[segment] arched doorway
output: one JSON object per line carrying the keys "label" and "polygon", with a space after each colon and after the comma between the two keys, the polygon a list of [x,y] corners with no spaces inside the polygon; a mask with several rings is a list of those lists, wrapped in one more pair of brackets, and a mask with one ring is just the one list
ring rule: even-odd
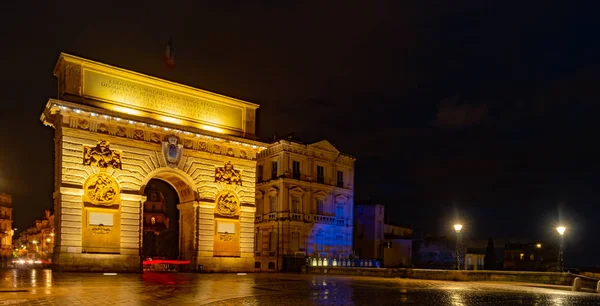
{"label": "arched doorway", "polygon": [[194,250],[192,241],[196,234],[193,225],[194,215],[193,204],[197,203],[196,194],[193,190],[194,183],[187,175],[179,170],[165,167],[156,169],[148,175],[140,191],[146,198],[141,208],[142,218],[141,234],[142,238],[141,252],[143,263],[147,264],[143,268],[148,271],[148,262],[168,262],[177,266],[161,266],[160,269],[167,268],[171,270],[188,270],[188,267],[193,269],[187,262],[191,262],[194,258]]}
{"label": "arched doorway", "polygon": [[143,206],[142,239],[142,257],[145,261],[150,260],[180,260],[179,243],[179,219],[180,215],[177,206],[180,202],[176,190],[168,183],[159,179],[151,179],[146,186],[144,193],[146,200]]}

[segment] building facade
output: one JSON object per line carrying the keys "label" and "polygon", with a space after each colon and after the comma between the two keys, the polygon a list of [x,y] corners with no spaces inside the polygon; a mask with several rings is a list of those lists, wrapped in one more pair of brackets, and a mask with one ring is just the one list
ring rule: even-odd
{"label": "building facade", "polygon": [[559,249],[556,245],[543,242],[538,242],[534,243],[509,243],[505,244],[504,253],[504,262],[503,266],[505,270],[528,271],[556,271],[558,266],[558,255]]}
{"label": "building facade", "polygon": [[354,217],[355,221],[354,244],[355,255],[363,259],[375,259],[383,261],[383,267],[404,267],[412,265],[412,243],[413,231],[411,228],[395,225],[385,223],[385,209],[384,205],[378,204],[360,204],[355,206],[355,210]]}
{"label": "building facade", "polygon": [[147,201],[143,191],[151,179],[159,179],[171,185],[176,191],[179,201],[179,253],[182,260],[191,262],[185,269],[207,272],[237,272],[254,271],[254,231],[256,164],[257,155],[266,145],[255,139],[255,121],[258,105],[63,53],[59,58],[54,73],[58,80],[58,98],[48,100],[40,121],[55,129],[55,187],[53,196],[56,218],[56,242],[52,269],[59,271],[89,270],[142,272],[143,203]]}
{"label": "building facade", "polygon": [[0,193],[0,267],[6,267],[9,261],[12,256],[12,239],[14,232],[12,226],[12,196],[8,194],[4,193]]}
{"label": "building facade", "polygon": [[258,155],[257,170],[256,201],[257,210],[255,220],[255,271],[280,271],[304,262],[306,256],[321,257],[348,258],[352,253],[354,170],[354,158],[340,152],[327,141],[305,144],[288,139],[274,142]]}
{"label": "building facade", "polygon": [[14,242],[14,248],[18,256],[23,259],[28,259],[41,260],[51,262],[54,250],[55,234],[54,214],[49,210],[45,210],[42,218],[35,221],[33,225],[20,231],[17,238]]}

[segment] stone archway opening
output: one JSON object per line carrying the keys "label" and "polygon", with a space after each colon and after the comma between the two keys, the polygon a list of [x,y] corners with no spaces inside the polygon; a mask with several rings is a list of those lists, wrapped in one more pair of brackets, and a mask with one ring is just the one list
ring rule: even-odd
{"label": "stone archway opening", "polygon": [[180,260],[179,240],[180,234],[179,220],[180,216],[177,206],[180,202],[177,192],[169,183],[160,179],[151,179],[146,186],[144,193],[146,200],[143,204],[142,229],[142,255],[144,260]]}
{"label": "stone archway opening", "polygon": [[[191,261],[193,257],[193,251],[189,242],[194,233],[190,232],[190,217],[193,217],[193,210],[190,210],[195,200],[195,194],[191,186],[192,182],[174,169],[164,168],[155,171],[148,176],[140,191],[146,198],[142,206],[142,224],[141,228],[142,238],[142,257],[144,262],[180,262]],[[177,267],[162,265],[157,269],[173,269]],[[185,270],[178,267],[177,270]]]}

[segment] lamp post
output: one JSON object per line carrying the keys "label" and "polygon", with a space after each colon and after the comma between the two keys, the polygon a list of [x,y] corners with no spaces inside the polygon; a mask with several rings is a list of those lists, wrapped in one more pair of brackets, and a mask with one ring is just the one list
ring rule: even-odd
{"label": "lamp post", "polygon": [[560,240],[558,258],[558,271],[563,273],[564,269],[564,263],[563,252],[564,234],[565,230],[566,232],[566,227],[562,226],[557,226],[556,229],[560,236]]}
{"label": "lamp post", "polygon": [[463,227],[462,224],[455,224],[454,227],[457,236],[456,239],[455,253],[456,263],[456,269],[459,270],[460,270],[460,264],[459,245],[459,241],[460,231],[462,228]]}

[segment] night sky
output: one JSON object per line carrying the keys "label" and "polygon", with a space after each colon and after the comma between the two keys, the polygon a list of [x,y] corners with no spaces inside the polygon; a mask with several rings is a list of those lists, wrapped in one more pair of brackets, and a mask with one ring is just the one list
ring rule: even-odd
{"label": "night sky", "polygon": [[[600,49],[598,7],[588,7],[565,1],[367,1],[306,1],[302,4],[281,4],[288,1],[262,1],[261,6],[239,1],[212,1],[208,4],[179,5],[172,1],[144,1],[136,4],[106,0],[86,6],[83,1],[25,1],[3,5],[1,23],[2,110],[0,120],[0,190],[13,194],[15,227],[24,228],[52,207],[53,175],[53,129],[38,121],[48,98],[56,98],[57,82],[52,72],[60,51],[260,104],[258,123],[259,138],[265,141],[292,133],[297,139],[307,142],[327,139],[341,151],[356,156],[356,199],[369,199],[386,205],[388,218],[423,233],[452,235],[451,224],[456,218],[465,222],[464,233],[472,238],[519,237],[534,239],[556,239],[553,227],[560,221],[567,223],[567,264],[600,265],[600,246],[595,238],[600,229],[600,173],[597,118],[600,110]],[[174,45],[176,68],[166,72],[163,63],[164,47],[171,37]]]}

